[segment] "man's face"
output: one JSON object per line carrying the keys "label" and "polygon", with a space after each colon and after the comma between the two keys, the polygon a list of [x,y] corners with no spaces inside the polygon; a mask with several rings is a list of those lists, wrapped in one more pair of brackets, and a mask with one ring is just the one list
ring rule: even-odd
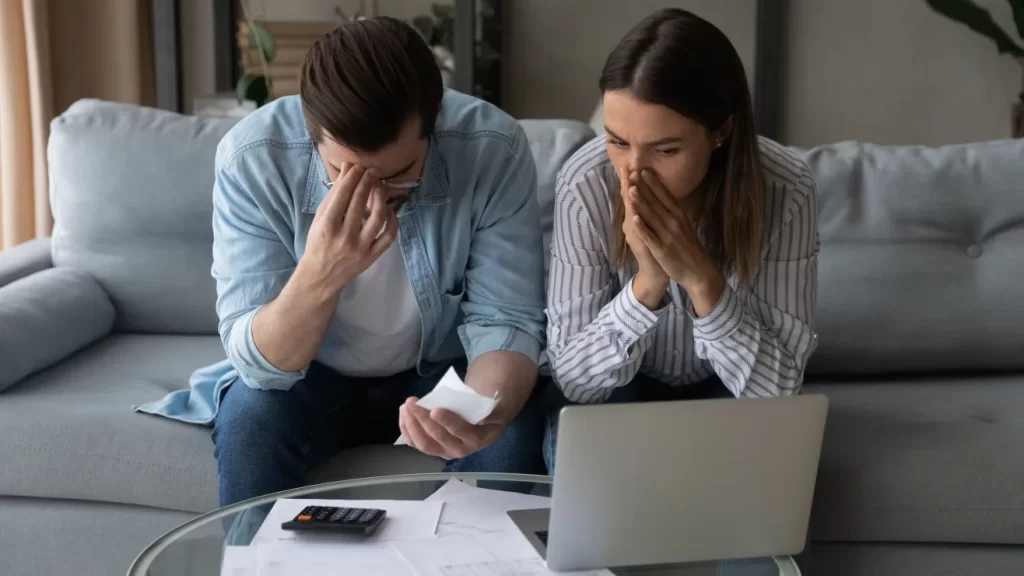
{"label": "man's face", "polygon": [[407,197],[418,186],[423,170],[428,143],[427,139],[421,136],[420,122],[418,118],[413,118],[405,123],[396,140],[378,151],[370,153],[361,153],[346,147],[334,139],[328,134],[324,134],[318,150],[323,160],[330,184],[335,182],[343,176],[341,169],[344,164],[362,166],[366,168],[377,168],[381,175],[381,184],[374,188],[374,194],[384,194],[388,203],[394,205]]}

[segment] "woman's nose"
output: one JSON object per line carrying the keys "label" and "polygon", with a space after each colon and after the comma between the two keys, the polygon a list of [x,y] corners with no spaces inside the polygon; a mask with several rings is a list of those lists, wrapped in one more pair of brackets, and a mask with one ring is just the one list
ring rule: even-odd
{"label": "woman's nose", "polygon": [[628,172],[638,172],[646,167],[643,157],[639,151],[634,150],[630,152],[627,164]]}

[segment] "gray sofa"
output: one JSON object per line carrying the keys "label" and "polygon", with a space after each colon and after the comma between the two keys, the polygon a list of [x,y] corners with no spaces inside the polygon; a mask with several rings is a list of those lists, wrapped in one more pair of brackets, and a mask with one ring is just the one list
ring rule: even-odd
{"label": "gray sofa", "polygon": [[[1024,142],[1001,142],[936,150],[876,147],[845,143],[804,152],[819,182],[822,245],[818,319],[820,346],[809,371],[807,390],[829,394],[832,402],[813,520],[811,565],[815,574],[1024,574],[1024,507],[1024,462],[1018,442],[1024,438],[1021,319],[1024,272]],[[131,406],[186,386],[191,370],[225,357],[216,332],[210,222],[214,148],[231,123],[95,101],[80,101],[53,122],[49,151],[54,237],[0,252],[0,391],[0,469],[0,556],[4,574],[122,574],[138,551],[165,531],[216,504],[216,475],[209,430],[131,412]],[[538,165],[540,202],[549,234],[554,177],[560,164],[592,134],[585,125],[568,121],[523,121]],[[439,469],[439,463],[405,448],[369,447],[342,453],[312,475],[309,481]]]}

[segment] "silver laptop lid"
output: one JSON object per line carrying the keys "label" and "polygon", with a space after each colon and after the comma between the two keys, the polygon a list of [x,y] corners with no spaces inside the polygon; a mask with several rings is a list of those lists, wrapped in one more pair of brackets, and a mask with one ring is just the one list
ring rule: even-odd
{"label": "silver laptop lid", "polygon": [[738,399],[565,407],[560,416],[547,562],[554,571],[619,566],[684,562],[797,554],[804,548],[828,405],[827,397],[819,395],[772,399]]}

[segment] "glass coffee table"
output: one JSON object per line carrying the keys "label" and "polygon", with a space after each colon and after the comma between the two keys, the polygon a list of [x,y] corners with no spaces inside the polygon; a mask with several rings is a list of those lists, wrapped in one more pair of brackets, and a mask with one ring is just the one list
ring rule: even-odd
{"label": "glass coffee table", "polygon": [[[280,499],[389,500],[424,500],[453,478],[477,487],[546,496],[551,496],[552,478],[543,476],[493,474],[457,474],[437,473],[392,476],[341,481],[304,487],[274,494],[225,507],[197,517],[162,536],[141,552],[128,571],[128,576],[207,576],[221,574],[227,546],[249,546],[276,501]],[[613,574],[749,576],[800,576],[800,571],[791,557],[778,557],[751,560],[680,565],[612,569]],[[486,573],[490,576],[528,576],[545,572],[538,560],[531,568],[524,565],[503,567],[500,562],[494,562]],[[226,571],[229,576],[263,576],[262,572],[250,570]],[[342,565],[322,574],[349,574]],[[283,572],[280,576],[291,576],[291,572]]]}

